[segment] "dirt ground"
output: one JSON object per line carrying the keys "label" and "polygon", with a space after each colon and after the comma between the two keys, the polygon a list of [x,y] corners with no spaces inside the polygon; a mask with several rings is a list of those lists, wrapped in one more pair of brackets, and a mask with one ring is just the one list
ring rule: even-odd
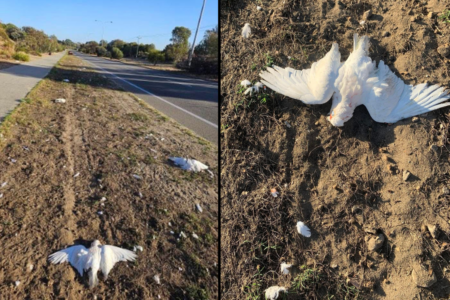
{"label": "dirt ground", "polygon": [[[0,299],[212,299],[218,296],[218,209],[217,148],[148,106],[99,74],[89,71],[88,65],[74,56],[65,56],[50,73],[5,120],[0,127],[0,241],[2,252],[0,259]],[[93,239],[98,239],[103,243],[131,249],[137,244],[143,247],[135,263],[119,262],[112,270],[106,283],[100,276],[100,284],[91,290],[87,287],[88,277],[83,278],[68,264],[52,265],[46,260],[49,254],[74,244],[89,246]],[[168,156],[190,156],[210,166],[214,176],[207,173],[194,174],[181,170],[168,162]],[[157,285],[152,278],[160,273],[161,285]],[[52,102],[57,98],[64,98],[68,101],[64,104]],[[203,209],[202,214],[194,209],[197,202]],[[181,230],[187,236],[180,238]]]}
{"label": "dirt ground", "polygon": [[[221,222],[221,294],[224,299],[263,299],[264,290],[273,285],[285,286],[290,292],[283,297],[290,299],[447,299],[450,295],[450,219],[449,108],[390,124],[375,123],[364,107],[357,107],[353,117],[340,128],[333,127],[326,119],[332,102],[322,105],[305,105],[301,102],[270,91],[251,97],[243,95],[239,83],[245,79],[256,82],[262,69],[273,64],[298,69],[308,68],[331,48],[332,41],[338,42],[342,61],[346,60],[352,48],[353,33],[370,36],[370,55],[372,59],[385,61],[396,74],[410,85],[427,81],[450,88],[449,59],[441,54],[450,42],[450,25],[436,18],[450,8],[450,1],[381,1],[377,0],[357,1],[296,1],[288,0],[266,1],[244,1],[222,0],[221,5]],[[298,221],[303,221],[312,231],[311,239],[300,236],[295,226]],[[380,235],[384,238],[381,248],[375,251],[369,250],[374,238]],[[240,35],[245,22],[250,24],[253,35],[245,40]],[[289,276],[280,272],[280,262],[293,263]],[[373,15],[361,26],[364,12],[370,9]],[[412,174],[407,181],[402,179],[405,169]],[[275,199],[270,192],[275,187],[280,194]]]}

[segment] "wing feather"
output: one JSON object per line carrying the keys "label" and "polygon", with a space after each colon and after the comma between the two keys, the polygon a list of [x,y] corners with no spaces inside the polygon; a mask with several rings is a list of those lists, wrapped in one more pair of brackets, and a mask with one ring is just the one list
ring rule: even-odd
{"label": "wing feather", "polygon": [[50,255],[48,259],[51,263],[56,264],[62,263],[64,262],[68,262],[78,271],[81,276],[83,276],[83,272],[86,268],[86,264],[89,259],[90,255],[89,254],[88,249],[81,245],[77,245],[59,251],[54,253]]}
{"label": "wing feather", "polygon": [[450,105],[450,103],[442,103],[450,98],[449,94],[444,88],[437,85],[429,86],[425,83],[414,86],[405,84],[402,80],[395,75],[383,61],[380,61],[378,69],[367,82],[367,87],[368,97],[361,103],[366,106],[372,118],[378,122],[394,123],[400,120],[435,110]]}
{"label": "wing feather", "polygon": [[122,261],[134,261],[137,257],[136,253],[129,250],[109,245],[104,245],[102,246],[100,267],[105,277],[107,278],[109,273],[116,263]]}
{"label": "wing feather", "polygon": [[296,70],[288,67],[284,69],[277,66],[270,68],[260,73],[261,82],[274,91],[287,96],[301,101],[307,104],[322,104],[329,101],[334,91],[334,82],[337,77],[339,67],[341,66],[340,61],[340,55],[337,44],[333,43],[331,50],[323,58],[317,62],[313,63],[310,69],[300,70]]}

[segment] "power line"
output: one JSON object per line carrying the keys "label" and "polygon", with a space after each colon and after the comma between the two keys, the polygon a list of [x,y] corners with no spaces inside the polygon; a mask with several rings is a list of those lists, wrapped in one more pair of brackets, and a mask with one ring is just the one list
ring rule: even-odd
{"label": "power line", "polygon": [[[171,32],[169,33],[163,33],[151,35],[143,36],[139,36],[140,38],[149,37],[162,36],[166,35],[170,35],[173,33]],[[210,25],[206,25],[199,28],[200,29],[210,28],[211,27],[216,25],[217,24],[214,24]],[[132,38],[128,38],[131,39],[138,38],[136,37],[130,37]],[[191,31],[194,29],[190,29]]]}

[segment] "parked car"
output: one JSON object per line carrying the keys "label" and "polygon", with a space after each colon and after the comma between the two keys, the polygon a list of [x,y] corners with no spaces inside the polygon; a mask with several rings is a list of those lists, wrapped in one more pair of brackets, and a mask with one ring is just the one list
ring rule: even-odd
{"label": "parked car", "polygon": [[73,52],[71,51],[68,52],[69,55],[73,55]]}

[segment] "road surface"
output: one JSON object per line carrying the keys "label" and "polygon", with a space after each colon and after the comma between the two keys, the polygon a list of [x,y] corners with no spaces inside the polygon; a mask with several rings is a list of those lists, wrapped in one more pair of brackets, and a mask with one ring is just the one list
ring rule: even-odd
{"label": "road surface", "polygon": [[63,56],[65,52],[61,52],[39,59],[11,67],[6,69],[0,70],[0,122],[4,119],[7,114],[11,112],[38,82],[46,76],[59,59]]}
{"label": "road surface", "polygon": [[163,71],[154,70],[115,61],[108,60],[84,54],[77,52],[73,52],[79,57],[89,62],[97,71],[114,80],[127,90],[135,94],[156,109],[160,111],[209,141],[218,144],[218,85],[217,83]]}

